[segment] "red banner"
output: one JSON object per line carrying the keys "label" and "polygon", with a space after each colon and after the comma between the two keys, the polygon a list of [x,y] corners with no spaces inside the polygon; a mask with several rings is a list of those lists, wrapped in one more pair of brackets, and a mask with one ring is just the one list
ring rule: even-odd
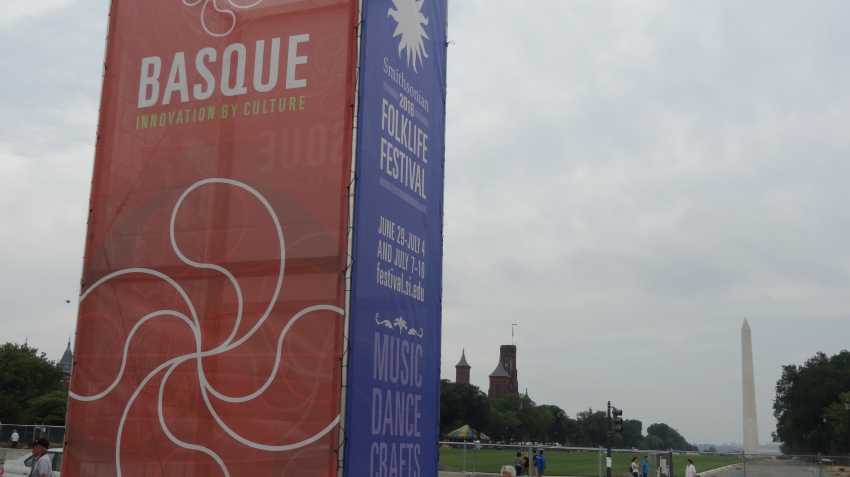
{"label": "red banner", "polygon": [[228,0],[113,0],[78,320],[63,476],[175,476],[334,475],[338,456],[344,292],[354,82],[356,1]]}

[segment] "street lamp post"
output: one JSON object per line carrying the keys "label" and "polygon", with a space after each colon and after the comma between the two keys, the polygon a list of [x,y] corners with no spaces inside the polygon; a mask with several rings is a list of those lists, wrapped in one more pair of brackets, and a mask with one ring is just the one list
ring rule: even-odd
{"label": "street lamp post", "polygon": [[623,422],[622,417],[623,411],[613,406],[610,401],[608,401],[607,408],[607,426],[606,439],[607,443],[606,464],[606,477],[611,477],[612,457],[612,442],[614,434],[621,435],[623,431]]}

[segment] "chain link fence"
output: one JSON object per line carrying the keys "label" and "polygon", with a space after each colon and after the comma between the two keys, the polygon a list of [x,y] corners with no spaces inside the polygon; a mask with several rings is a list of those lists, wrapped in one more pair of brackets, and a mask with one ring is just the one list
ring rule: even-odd
{"label": "chain link fence", "polygon": [[[534,475],[534,455],[542,450],[545,461],[544,476],[605,477],[607,473],[606,449],[591,447],[573,447],[552,445],[524,444],[495,444],[471,442],[446,442],[440,442],[440,470],[442,475],[479,475],[498,474],[503,465],[512,465],[516,467],[519,475]],[[679,472],[675,472],[674,467],[678,463],[672,459],[672,452],[647,451],[624,449],[612,450],[611,477],[631,477],[630,466],[634,457],[640,468],[642,461],[646,461],[647,477],[684,477],[684,468]]]}
{"label": "chain link fence", "polygon": [[[612,450],[611,477],[631,477],[630,463],[635,459],[640,472],[643,468],[643,460],[648,464],[648,477],[686,477],[686,466],[692,461],[699,477],[850,477],[850,456],[814,455],[783,455],[728,453],[709,453],[662,451],[649,451],[633,449]],[[606,477],[606,452],[604,448],[569,447],[557,446],[488,444],[471,442],[440,442],[440,469],[442,477],[498,475],[502,465],[517,465],[517,453],[533,466],[533,454],[542,449],[546,461],[545,476]],[[520,469],[519,475],[534,475],[533,469]]]}
{"label": "chain link fence", "polygon": [[[616,449],[612,451],[611,477],[631,477],[631,461],[636,459],[640,473],[646,468],[648,477],[686,477],[686,466],[692,461],[699,477],[850,477],[850,456],[750,454],[736,453],[710,453]],[[606,450],[602,448],[551,446],[531,444],[513,445],[470,442],[447,442],[440,442],[440,471],[443,476],[461,475],[470,476],[499,474],[502,465],[517,465],[517,452],[521,460],[524,456],[533,467],[533,454],[542,449],[546,462],[545,476],[606,477]],[[524,468],[518,475],[533,475],[533,469]]]}
{"label": "chain link fence", "polygon": [[[65,427],[61,426],[12,424],[3,423],[0,427],[0,447],[6,447],[31,448],[35,440],[43,437],[48,439],[52,447],[63,447],[65,432]],[[13,435],[16,431],[18,435],[17,443],[13,442]]]}
{"label": "chain link fence", "polygon": [[[686,477],[685,469],[690,458],[694,463],[699,477],[850,477],[850,455],[797,455],[735,454],[661,451],[629,449],[616,449],[612,451],[611,477],[631,477],[630,465],[634,457],[640,469],[644,460],[648,463],[648,477]],[[473,442],[445,442],[439,442],[439,468],[442,476],[464,475],[470,476],[499,474],[502,465],[520,465],[519,475],[533,475],[534,454],[542,450],[546,463],[545,476],[594,477],[606,477],[606,449],[601,448],[531,444],[496,444]],[[29,449],[37,438],[46,437],[53,447],[63,447],[66,428],[60,426],[0,423],[0,463],[10,448]],[[16,431],[18,435],[17,446],[13,443],[12,434]]]}
{"label": "chain link fence", "polygon": [[[0,469],[3,469],[7,461],[18,459],[29,454],[35,440],[43,437],[48,439],[51,443],[51,447],[63,447],[64,442],[65,430],[64,426],[56,426],[24,424],[8,424],[4,423],[0,425]],[[13,439],[14,433],[17,433],[17,440]]]}

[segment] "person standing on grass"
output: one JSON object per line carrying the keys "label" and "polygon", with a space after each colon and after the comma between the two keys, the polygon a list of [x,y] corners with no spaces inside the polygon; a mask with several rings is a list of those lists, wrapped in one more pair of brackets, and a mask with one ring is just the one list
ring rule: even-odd
{"label": "person standing on grass", "polygon": [[535,475],[538,477],[543,477],[546,465],[546,462],[542,451],[544,450],[540,449],[535,457]]}
{"label": "person standing on grass", "polygon": [[630,464],[630,472],[632,477],[639,477],[639,470],[638,461],[637,457],[633,457]]}
{"label": "person standing on grass", "polygon": [[514,465],[516,470],[516,475],[522,475],[524,467],[523,464],[523,460],[522,453],[518,451],[516,454],[516,457]]}
{"label": "person standing on grass", "polygon": [[686,468],[685,477],[697,477],[697,472],[694,463],[692,459],[688,458],[688,464]]}
{"label": "person standing on grass", "polygon": [[523,475],[530,475],[530,470],[529,459],[528,455],[523,455],[522,460],[522,466],[524,470],[525,474]]}
{"label": "person standing on grass", "polygon": [[649,477],[649,461],[648,456],[645,455],[641,461],[640,463],[641,471],[641,477]]}
{"label": "person standing on grass", "polygon": [[531,475],[535,477],[539,477],[540,475],[540,471],[538,467],[537,468],[537,463],[540,459],[539,455],[540,451],[538,450],[534,451],[534,455],[531,456],[531,468],[535,470],[534,471]]}

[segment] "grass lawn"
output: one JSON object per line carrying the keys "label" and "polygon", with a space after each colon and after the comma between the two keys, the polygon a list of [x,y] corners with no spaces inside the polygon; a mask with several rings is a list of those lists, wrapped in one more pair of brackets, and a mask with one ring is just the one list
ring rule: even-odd
{"label": "grass lawn", "polygon": [[[576,452],[549,450],[545,452],[547,464],[546,474],[554,476],[597,476],[599,469],[599,454],[595,452],[580,451]],[[513,464],[517,450],[485,449],[475,451],[469,448],[466,455],[466,470],[489,473],[498,473],[502,465]],[[687,456],[674,454],[675,477],[683,477],[688,456],[692,458],[699,472],[731,464],[738,461],[738,456],[697,455]],[[453,448],[440,448],[440,464],[447,470],[464,471],[463,449]],[[627,475],[629,462],[633,456],[640,458],[643,454],[639,453],[615,453],[613,457],[612,476],[619,477]]]}

